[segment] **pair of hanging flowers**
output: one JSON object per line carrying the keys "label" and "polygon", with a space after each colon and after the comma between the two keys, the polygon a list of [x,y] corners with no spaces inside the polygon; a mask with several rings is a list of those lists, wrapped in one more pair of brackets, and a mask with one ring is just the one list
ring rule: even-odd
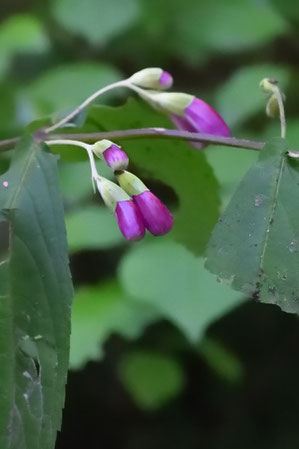
{"label": "pair of hanging flowers", "polygon": [[[88,151],[91,166],[93,183],[97,188],[107,206],[113,211],[121,232],[127,240],[139,240],[144,237],[146,229],[155,236],[166,234],[173,228],[173,217],[167,208],[145,185],[138,177],[127,171],[129,160],[127,155],[119,145],[107,140],[103,140],[92,145],[76,142]],[[164,92],[173,85],[173,78],[169,73],[159,68],[147,68],[136,73],[126,80],[116,83],[98,91],[90,97],[72,113],[57,124],[49,128],[48,133],[64,124],[91,101],[102,93],[113,88],[123,86],[132,90],[155,109],[167,115],[179,130],[230,137],[230,130],[220,115],[204,101],[190,94],[171,92]],[[108,180],[98,174],[94,160],[94,154],[103,160],[114,171],[118,184]],[[202,149],[207,145],[199,142],[190,142],[192,146],[198,149]]]}
{"label": "pair of hanging flowers", "polygon": [[105,160],[106,164],[113,170],[118,181],[118,185],[111,181],[98,175],[94,179],[99,192],[105,203],[114,213],[121,232],[127,240],[139,240],[144,237],[146,229],[152,234],[156,236],[165,234],[170,231],[173,225],[173,217],[167,208],[146,186],[138,177],[126,170],[129,160],[125,152],[117,145],[107,140],[102,140],[92,146],[93,152],[99,157]]}

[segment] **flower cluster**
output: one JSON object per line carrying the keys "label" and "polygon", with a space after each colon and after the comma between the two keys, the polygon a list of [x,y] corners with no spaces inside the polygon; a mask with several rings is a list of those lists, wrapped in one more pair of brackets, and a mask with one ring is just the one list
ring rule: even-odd
{"label": "flower cluster", "polygon": [[[226,137],[230,137],[230,131],[228,126],[219,114],[208,104],[203,100],[189,94],[172,92],[160,92],[172,86],[172,79],[171,75],[161,69],[148,68],[136,73],[128,80],[131,84],[131,88],[138,93],[140,97],[146,101],[153,107],[158,110],[167,114],[177,129],[197,133],[204,133]],[[199,142],[191,142],[192,147],[201,149],[207,145]]]}
{"label": "flower cluster", "polygon": [[[104,161],[114,172],[118,181],[118,185],[96,174],[93,178],[105,203],[114,213],[121,231],[125,238],[129,240],[138,240],[144,237],[146,229],[154,235],[163,235],[170,231],[173,225],[173,218],[166,206],[151,192],[138,177],[127,171],[129,160],[127,155],[120,146],[108,140],[102,140],[92,145],[92,152]],[[154,108],[168,115],[171,120],[178,129],[198,133],[205,133],[229,137],[230,130],[220,115],[204,101],[192,95],[165,91],[172,86],[173,78],[169,73],[159,68],[148,68],[135,73],[123,83],[134,91]],[[190,142],[193,147],[203,149],[206,145],[199,142]]]}
{"label": "flower cluster", "polygon": [[[106,204],[114,213],[120,229],[125,238],[129,240],[138,240],[144,237],[146,229],[155,236],[165,234],[171,230],[173,225],[173,217],[167,208],[145,185],[138,177],[127,171],[129,159],[121,147],[108,140],[102,140],[92,145],[80,141],[58,139],[54,141],[48,141],[47,144],[70,144],[83,147],[88,151],[91,167],[93,185],[96,186]],[[94,99],[111,89],[118,87],[126,87],[137,93],[140,97],[157,110],[168,115],[170,119],[179,130],[197,133],[204,133],[226,137],[230,136],[230,130],[220,115],[204,101],[190,94],[171,92],[165,92],[173,85],[173,78],[169,73],[159,68],[147,68],[136,73],[127,79],[109,85],[99,90],[93,94],[67,116],[54,125],[46,129],[48,133],[62,126],[70,120]],[[99,175],[94,159],[94,154],[104,161],[113,170],[119,184],[117,184]],[[202,149],[207,145],[199,142],[190,142],[193,147]],[[271,83],[271,90],[275,89]]]}
{"label": "flower cluster", "polygon": [[107,140],[102,140],[93,145],[93,151],[96,155],[104,160],[108,166],[114,170],[119,185],[104,178],[98,175],[94,177],[97,187],[105,203],[114,213],[121,232],[127,240],[139,240],[144,237],[146,229],[155,236],[167,234],[172,228],[173,224],[173,217],[167,208],[145,185],[137,176],[127,171],[126,170],[129,160],[125,152],[117,145]]}

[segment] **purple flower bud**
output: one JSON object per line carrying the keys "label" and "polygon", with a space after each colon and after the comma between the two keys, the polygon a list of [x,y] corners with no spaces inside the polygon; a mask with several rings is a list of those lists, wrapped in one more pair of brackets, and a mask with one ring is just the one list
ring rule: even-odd
{"label": "purple flower bud", "polygon": [[163,71],[159,79],[159,83],[161,87],[161,88],[166,89],[170,88],[172,86],[173,82],[173,78],[171,74],[165,71]]}
{"label": "purple flower bud", "polygon": [[173,218],[171,214],[165,205],[151,192],[148,190],[141,193],[133,196],[133,201],[137,206],[143,219],[146,228],[154,235],[162,235],[168,233],[172,229],[173,223]]}
{"label": "purple flower bud", "polygon": [[[172,121],[179,130],[201,133],[206,133],[219,136],[230,137],[230,130],[222,118],[214,109],[201,99],[194,97],[190,105],[185,108],[183,117],[175,114],[169,114]],[[190,142],[190,144],[196,148],[205,148],[206,144],[198,142]]]}
{"label": "purple flower bud", "polygon": [[145,226],[143,222],[141,214],[133,200],[127,200],[118,202],[115,211],[115,216],[117,220],[120,230],[124,236],[128,240],[139,240],[143,238],[145,234]]}
{"label": "purple flower bud", "polygon": [[124,170],[128,167],[129,159],[126,153],[118,146],[114,144],[111,145],[111,146],[104,151],[103,152],[103,156],[106,163],[106,164],[114,170]]}

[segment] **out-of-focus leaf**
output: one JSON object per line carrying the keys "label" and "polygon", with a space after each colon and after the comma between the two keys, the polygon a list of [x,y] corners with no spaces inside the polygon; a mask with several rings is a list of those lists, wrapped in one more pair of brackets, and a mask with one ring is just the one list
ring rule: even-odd
{"label": "out-of-focus leaf", "polygon": [[0,83],[0,96],[1,100],[0,105],[0,133],[6,136],[13,133],[18,131],[18,125],[16,122],[16,103],[14,93],[14,85],[8,82]]}
{"label": "out-of-focus leaf", "polygon": [[285,140],[278,138],[269,141],[260,154],[259,160],[248,172],[219,221],[214,230],[207,251],[207,268],[221,279],[230,283],[233,288],[266,303],[277,304],[283,311],[299,313],[299,280],[298,276],[299,268],[299,258],[298,254],[299,242],[299,212],[296,206],[299,196],[299,165],[297,161],[291,159],[286,155],[287,147]]}
{"label": "out-of-focus leaf", "polygon": [[212,146],[206,152],[207,158],[212,167],[219,182],[222,201],[222,208],[226,205],[232,194],[247,171],[258,158],[258,152],[248,150],[218,146]]}
{"label": "out-of-focus leaf", "polygon": [[36,17],[28,15],[14,15],[1,24],[0,29],[0,78],[4,75],[9,67],[13,56],[18,53],[31,52],[38,53],[47,50],[49,46],[49,41],[42,25]]}
{"label": "out-of-focus leaf", "polygon": [[77,290],[73,306],[72,319],[71,349],[70,360],[71,368],[76,369],[82,368],[88,360],[96,360],[103,356],[103,351],[102,347],[111,334],[116,333],[130,339],[139,337],[147,325],[156,320],[159,316],[155,309],[145,304],[143,304],[133,299],[122,290],[118,284],[112,282],[92,287],[84,287]]}
{"label": "out-of-focus leaf", "polygon": [[121,264],[120,277],[122,284],[127,292],[138,299],[154,306],[160,311],[163,316],[171,321],[180,328],[183,333],[193,342],[197,341],[204,333],[209,324],[220,317],[241,302],[241,296],[232,291],[229,287],[218,283],[215,278],[204,269],[203,259],[196,257],[179,244],[166,240],[137,247],[124,257]]}
{"label": "out-of-focus leaf", "polygon": [[204,0],[180,0],[176,2],[177,10],[174,27],[176,31],[174,34],[176,40],[181,40],[188,52],[193,49],[194,54],[197,48],[200,53],[202,48],[207,48],[216,51],[240,51],[264,43],[281,34],[287,30],[287,24],[269,3],[252,0],[215,0],[208,2]]}
{"label": "out-of-focus leaf", "polygon": [[184,377],[184,373],[180,364],[173,358],[168,355],[145,351],[136,351],[127,354],[122,358],[119,370],[120,379],[139,407],[146,410],[153,410],[162,406],[181,392],[184,386],[185,381]]}
{"label": "out-of-focus leaf", "polygon": [[291,0],[271,0],[272,3],[283,16],[293,24],[299,25],[299,4],[297,1]]}
{"label": "out-of-focus leaf", "polygon": [[33,139],[28,136],[21,140],[15,152],[9,171],[1,178],[8,183],[6,189],[1,182],[0,195],[1,247],[0,264],[0,321],[1,325],[0,342],[1,375],[0,392],[1,402],[0,413],[0,449],[50,449],[54,447],[57,431],[60,427],[69,355],[70,319],[70,308],[73,291],[69,269],[62,203],[58,188],[56,157],[35,146]]}
{"label": "out-of-focus leaf", "polygon": [[255,114],[266,108],[266,104],[268,100],[268,96],[260,89],[259,84],[262,79],[266,77],[272,77],[278,80],[283,90],[286,86],[289,79],[289,72],[287,67],[267,65],[257,65],[242,68],[235,72],[231,78],[219,88],[215,98],[216,106],[217,111],[225,118],[229,126],[234,126],[239,125],[246,120],[250,118]]}
{"label": "out-of-focus leaf", "polygon": [[[85,198],[90,197],[93,193],[91,179],[91,171],[89,161],[85,160],[86,161],[71,163],[65,163],[60,161],[59,166],[59,170],[60,184],[63,195],[66,201],[70,203],[75,203],[81,201]],[[77,149],[79,152],[81,149],[79,148],[71,147],[75,153]],[[87,155],[84,153],[85,159],[87,159]],[[82,148],[82,153],[86,152]],[[50,150],[54,149],[53,145]]]}
{"label": "out-of-focus leaf", "polygon": [[69,110],[82,102],[90,95],[99,89],[107,85],[120,79],[121,77],[119,72],[110,65],[99,63],[75,63],[54,68],[42,75],[30,85],[23,89],[22,93],[23,101],[26,101],[32,109],[32,119],[36,116],[56,113],[61,110]]}
{"label": "out-of-focus leaf", "polygon": [[[172,187],[178,196],[179,207],[175,214],[175,222],[174,227],[170,234],[176,240],[182,243],[196,253],[202,252],[213,227],[218,218],[219,202],[218,193],[219,187],[211,169],[206,160],[205,152],[193,149],[186,143],[173,140],[143,139],[139,140],[124,141],[123,147],[130,157],[131,161],[153,179],[158,180]],[[168,119],[137,100],[131,100],[123,106],[115,108],[101,106],[92,108],[87,120],[91,120],[94,124],[98,123],[99,128],[107,130],[152,127],[172,127]]]}
{"label": "out-of-focus leaf", "polygon": [[66,216],[66,224],[68,240],[68,243],[70,251],[79,251],[83,249],[105,249],[125,242],[124,238],[119,230],[117,223],[112,213],[104,206],[95,205],[93,206],[85,206],[70,212]]}
{"label": "out-of-focus leaf", "polygon": [[237,383],[241,381],[244,375],[244,368],[239,359],[236,355],[221,342],[211,338],[204,338],[200,345],[199,351],[201,355],[206,361],[212,370],[220,377],[229,382],[233,383]]}
{"label": "out-of-focus leaf", "polygon": [[140,2],[137,0],[128,0],[124,1],[120,0],[83,0],[55,0],[53,3],[53,14],[57,22],[67,30],[72,33],[80,35],[86,38],[94,45],[104,45],[112,38],[121,33],[134,24],[134,22],[138,19],[140,11]]}

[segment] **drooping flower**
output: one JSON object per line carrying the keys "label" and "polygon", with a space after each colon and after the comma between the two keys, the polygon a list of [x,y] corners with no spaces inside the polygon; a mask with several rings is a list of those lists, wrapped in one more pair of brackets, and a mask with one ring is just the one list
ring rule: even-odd
{"label": "drooping flower", "polygon": [[143,238],[145,234],[145,226],[140,211],[133,200],[121,187],[105,178],[99,176],[96,180],[95,180],[99,191],[106,205],[114,212],[119,228],[121,232],[127,240],[139,240]]}
{"label": "drooping flower", "polygon": [[146,68],[132,75],[128,80],[132,84],[142,88],[149,89],[165,90],[171,87],[173,83],[173,79],[170,73],[165,71],[160,68]]}
{"label": "drooping flower", "polygon": [[167,234],[172,229],[173,223],[173,217],[166,206],[150,191],[138,177],[126,171],[116,172],[116,174],[120,185],[132,198],[139,210],[146,228],[155,236]]}
{"label": "drooping flower", "polygon": [[93,146],[93,152],[100,158],[104,159],[107,165],[114,170],[123,170],[127,168],[129,161],[127,154],[121,149],[121,147],[108,140],[104,139],[95,143]]}
{"label": "drooping flower", "polygon": [[[171,93],[152,91],[147,91],[143,93],[141,92],[138,94],[155,108],[167,114],[175,125],[179,130],[200,133],[205,133],[214,135],[227,137],[230,136],[230,131],[228,126],[219,114],[209,105],[204,101],[192,95],[181,93]],[[189,142],[196,148],[203,148],[207,145],[200,142]]]}
{"label": "drooping flower", "polygon": [[[230,137],[230,131],[227,125],[220,115],[209,105],[201,99],[194,97],[190,105],[184,109],[184,117],[174,114],[170,114],[170,118],[176,127],[180,130],[201,133],[205,133],[219,136]],[[207,145],[200,142],[192,142],[192,146],[201,149]]]}

